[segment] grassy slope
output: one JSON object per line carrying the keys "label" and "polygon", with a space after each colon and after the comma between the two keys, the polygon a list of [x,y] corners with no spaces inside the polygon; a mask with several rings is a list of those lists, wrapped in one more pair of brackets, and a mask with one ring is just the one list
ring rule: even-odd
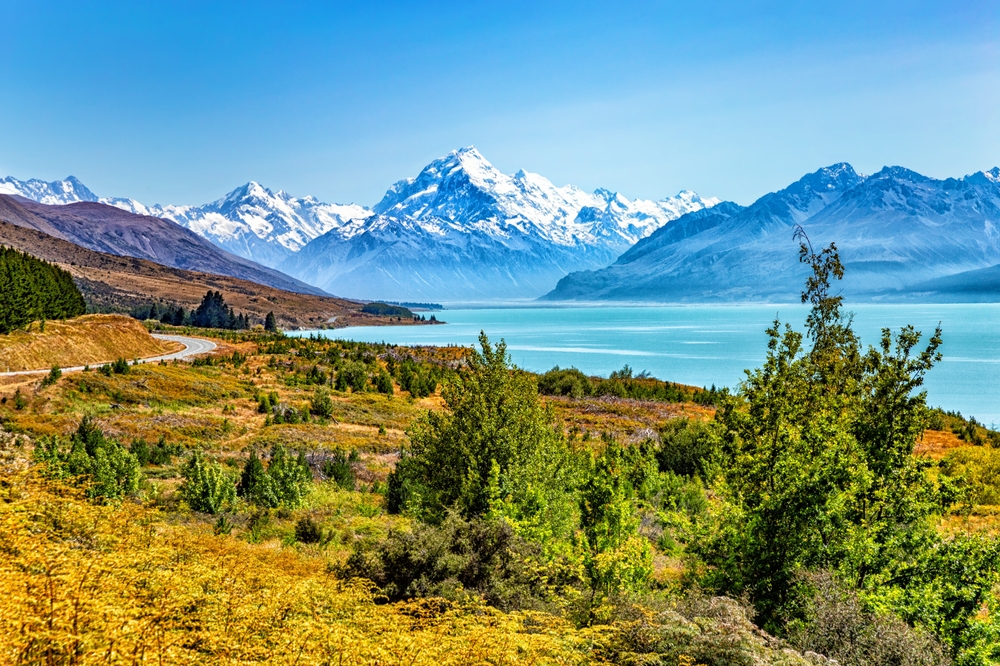
{"label": "grassy slope", "polygon": [[44,332],[37,321],[25,331],[17,331],[0,337],[0,371],[13,371],[49,368],[55,365],[63,367],[105,363],[121,357],[132,359],[151,357],[176,351],[181,346],[153,338],[141,323],[129,317],[118,315],[87,315],[70,320],[45,322]]}

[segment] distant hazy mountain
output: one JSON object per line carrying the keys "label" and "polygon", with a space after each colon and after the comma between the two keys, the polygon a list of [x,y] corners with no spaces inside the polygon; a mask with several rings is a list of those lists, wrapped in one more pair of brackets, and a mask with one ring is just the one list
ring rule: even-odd
{"label": "distant hazy mountain", "polygon": [[452,152],[426,166],[417,177],[395,183],[373,210],[373,215],[340,225],[313,241],[279,265],[284,271],[339,294],[402,300],[442,301],[528,298],[542,295],[569,271],[606,264],[632,244],[685,213],[716,204],[689,191],[661,201],[632,201],[604,189],[590,194],[572,186],[557,187],[540,175],[520,171],[512,176],[499,172],[473,147]]}
{"label": "distant hazy mountain", "polygon": [[956,179],[936,180],[899,167],[888,167],[869,177],[858,174],[849,164],[837,164],[806,176],[781,191],[768,194],[745,208],[729,202],[684,216],[642,240],[603,270],[576,272],[562,279],[546,300],[687,302],[796,299],[808,270],[797,262],[797,245],[792,239],[795,224],[802,224],[816,249],[836,241],[848,273],[841,286],[846,295],[877,298],[904,297],[915,290],[955,289],[979,278],[971,272],[959,281],[924,282],[1000,264],[1000,168]]}
{"label": "distant hazy mountain", "polygon": [[155,217],[137,215],[109,205],[93,202],[79,202],[61,205],[46,205],[21,197],[0,194],[0,220],[19,226],[29,228],[93,251],[148,260],[170,267],[229,276],[288,291],[324,295],[322,291],[280,272],[226,252],[198,235],[170,221]]}

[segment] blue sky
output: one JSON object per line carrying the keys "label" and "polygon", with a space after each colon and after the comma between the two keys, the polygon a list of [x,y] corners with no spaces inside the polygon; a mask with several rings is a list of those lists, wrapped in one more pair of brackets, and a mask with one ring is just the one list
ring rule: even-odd
{"label": "blue sky", "polygon": [[425,163],[457,147],[473,144],[500,169],[511,173],[522,167],[562,184],[615,189],[632,198],[660,198],[683,188],[744,203],[831,162],[848,161],[866,174],[892,163],[938,177],[961,175],[1000,164],[1000,2],[841,2],[391,3],[56,2],[0,0],[5,29],[0,48],[0,175],[57,179],[73,173],[101,196],[131,196],[145,203],[205,203],[251,179],[300,196],[373,205],[393,181],[416,174]]}

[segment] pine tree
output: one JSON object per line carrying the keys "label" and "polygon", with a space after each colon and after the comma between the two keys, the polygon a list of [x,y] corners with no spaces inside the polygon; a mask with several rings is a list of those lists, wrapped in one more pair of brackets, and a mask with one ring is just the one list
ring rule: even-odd
{"label": "pine tree", "polygon": [[257,455],[256,451],[252,451],[250,457],[244,467],[241,476],[237,490],[239,496],[252,503],[262,507],[275,508],[280,504],[275,491],[275,485],[273,481]]}
{"label": "pine tree", "polygon": [[78,316],[86,312],[86,304],[69,273],[53,265],[11,248],[0,248],[0,333],[8,333],[35,320],[62,319]]}

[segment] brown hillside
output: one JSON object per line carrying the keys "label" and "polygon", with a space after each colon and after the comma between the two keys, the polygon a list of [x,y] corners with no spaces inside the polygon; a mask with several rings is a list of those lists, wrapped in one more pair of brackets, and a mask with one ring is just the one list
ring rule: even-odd
{"label": "brown hillside", "polygon": [[45,205],[19,197],[0,194],[0,218],[16,225],[31,228],[97,252],[149,260],[169,267],[226,275],[285,290],[324,296],[323,291],[280,272],[227,252],[191,231],[169,220],[134,214],[109,205],[91,202],[81,202],[64,205]]}
{"label": "brown hillside", "polygon": [[361,304],[342,299],[289,292],[231,277],[167,267],[147,260],[113,255],[90,250],[33,229],[4,222],[2,218],[11,211],[3,209],[4,197],[0,196],[0,244],[16,248],[40,258],[60,265],[73,275],[89,305],[102,310],[120,310],[155,301],[194,308],[209,289],[222,291],[227,302],[239,312],[245,312],[253,319],[262,320],[268,311],[273,311],[281,328],[297,328],[319,326],[376,325],[390,323],[388,319],[360,313]]}
{"label": "brown hillside", "polygon": [[128,359],[145,358],[171,353],[181,347],[175,343],[154,339],[142,324],[130,317],[118,315],[86,315],[71,320],[46,322],[43,332],[38,323],[32,324],[28,331],[16,331],[0,337],[0,372],[40,369],[54,366],[67,367],[102,364],[122,357]]}

